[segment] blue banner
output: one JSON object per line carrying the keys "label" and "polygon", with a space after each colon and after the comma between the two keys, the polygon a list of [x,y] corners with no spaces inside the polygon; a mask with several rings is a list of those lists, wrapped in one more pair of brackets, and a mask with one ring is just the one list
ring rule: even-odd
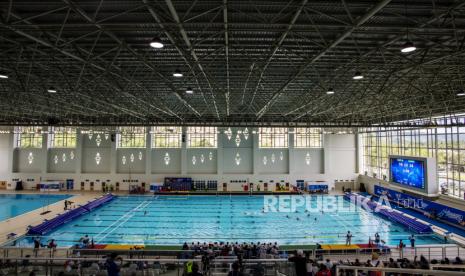
{"label": "blue banner", "polygon": [[465,226],[465,211],[454,208],[441,204],[436,203],[419,197],[409,195],[399,192],[377,185],[375,185],[374,188],[375,195],[386,195],[390,201],[401,204],[406,207],[417,209],[423,212],[427,216],[434,218],[438,218],[448,222],[462,226]]}

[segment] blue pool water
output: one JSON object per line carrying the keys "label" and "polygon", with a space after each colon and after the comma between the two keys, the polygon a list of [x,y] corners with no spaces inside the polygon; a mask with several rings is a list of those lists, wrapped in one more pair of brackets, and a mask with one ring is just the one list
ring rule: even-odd
{"label": "blue pool water", "polygon": [[[173,245],[196,241],[278,242],[280,244],[312,244],[319,243],[328,244],[345,243],[345,233],[350,230],[353,234],[352,243],[367,243],[369,235],[373,237],[376,231],[388,245],[397,245],[402,238],[406,244],[411,233],[401,226],[354,206],[346,200],[344,204],[353,207],[350,212],[305,212],[305,206],[299,207],[295,213],[279,212],[263,212],[264,196],[119,196],[108,204],[58,228],[42,238],[43,243],[52,238],[56,239],[59,246],[69,246],[77,243],[80,237],[87,234],[98,244],[144,244]],[[433,244],[442,243],[442,237],[432,235],[416,235],[416,244]],[[24,238],[17,243],[21,246],[30,246],[32,238]],[[328,196],[337,199],[342,197]]]}
{"label": "blue pool water", "polygon": [[42,207],[47,205],[52,204],[70,197],[69,195],[52,195],[30,194],[0,194],[0,221],[1,221],[17,216]]}

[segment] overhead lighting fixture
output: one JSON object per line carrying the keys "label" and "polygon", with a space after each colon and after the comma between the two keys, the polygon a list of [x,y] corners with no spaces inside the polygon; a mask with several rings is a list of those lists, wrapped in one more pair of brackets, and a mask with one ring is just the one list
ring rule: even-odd
{"label": "overhead lighting fixture", "polygon": [[151,40],[150,45],[152,47],[158,49],[160,49],[164,47],[164,45],[160,39],[159,37],[155,37]]}
{"label": "overhead lighting fixture", "polygon": [[58,91],[53,87],[49,87],[47,90],[47,92],[51,93],[55,93]]}
{"label": "overhead lighting fixture", "polygon": [[8,79],[8,75],[4,74],[6,73],[0,72],[0,79]]}
{"label": "overhead lighting fixture", "polygon": [[353,77],[354,80],[359,80],[364,78],[364,77],[358,70]]}
{"label": "overhead lighting fixture", "polygon": [[408,53],[412,52],[416,50],[416,48],[413,43],[414,42],[408,41],[403,45],[403,46],[401,50],[402,53]]}
{"label": "overhead lighting fixture", "polygon": [[333,88],[329,88],[326,93],[326,94],[330,94],[328,95],[333,94],[335,93],[335,92]]}
{"label": "overhead lighting fixture", "polygon": [[190,87],[188,87],[185,92],[188,94],[193,94],[194,92],[192,88]]}
{"label": "overhead lighting fixture", "polygon": [[459,90],[456,95],[459,96],[465,96],[465,90],[461,89],[463,90]]}
{"label": "overhead lighting fixture", "polygon": [[183,75],[179,69],[176,69],[173,74],[173,76],[179,78],[179,77],[183,77]]}

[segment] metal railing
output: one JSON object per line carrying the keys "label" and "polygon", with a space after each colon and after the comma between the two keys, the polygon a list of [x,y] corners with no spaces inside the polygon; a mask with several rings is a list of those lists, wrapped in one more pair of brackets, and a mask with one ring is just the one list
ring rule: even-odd
{"label": "metal railing", "polygon": [[[37,275],[56,275],[63,272],[67,275],[106,275],[105,263],[106,259],[98,258],[5,258],[0,268],[0,275],[24,275],[33,272]],[[124,259],[116,258],[115,261],[118,265],[122,275],[158,275],[167,274],[180,276],[184,274],[186,267],[186,263],[196,264],[204,274],[209,276],[220,275],[227,275],[232,269],[232,263],[237,262],[236,258],[213,259],[209,262],[208,267],[205,267],[200,258],[190,259]],[[274,276],[278,271],[283,274],[293,276],[294,266],[285,259],[246,259],[242,261],[241,271],[245,274],[252,274],[255,269],[260,268],[264,276]]]}
{"label": "metal railing", "polygon": [[[429,275],[434,276],[454,276],[459,275],[463,276],[465,272],[455,271],[436,270],[416,269],[394,268],[367,267],[357,266],[353,266],[338,265],[336,268],[336,275],[348,275],[346,274],[355,275],[360,275],[359,273],[363,273],[362,275],[366,275],[370,272],[376,272],[383,276],[387,274],[392,275],[421,275],[425,276]],[[447,268],[452,269],[456,269],[456,268],[460,269],[460,267],[448,265]]]}
{"label": "metal railing", "polygon": [[[312,259],[328,259],[338,260],[338,258],[348,259],[352,259],[371,256],[371,253],[375,252],[379,253],[381,259],[391,258],[396,259],[406,258],[412,259],[416,256],[422,255],[429,260],[442,260],[446,258],[453,259],[457,257],[465,258],[465,248],[451,244],[445,244],[443,245],[419,246],[412,248],[405,248],[401,250],[394,247],[387,250],[374,248],[342,250],[335,251],[318,249],[304,250]],[[99,249],[85,249],[63,248],[58,248],[54,250],[46,248],[42,248],[35,250],[30,247],[22,247],[6,246],[0,248],[0,258],[13,257],[24,257],[28,256],[39,257],[65,257],[76,256],[77,252],[80,256],[95,257],[107,256],[112,252],[116,252],[120,255],[129,257],[140,258],[170,257],[183,258],[188,258],[193,256],[196,252],[193,250],[153,250],[139,249],[135,250]],[[285,257],[289,252],[293,251],[280,250],[279,256]],[[271,259],[277,256],[270,256]]]}

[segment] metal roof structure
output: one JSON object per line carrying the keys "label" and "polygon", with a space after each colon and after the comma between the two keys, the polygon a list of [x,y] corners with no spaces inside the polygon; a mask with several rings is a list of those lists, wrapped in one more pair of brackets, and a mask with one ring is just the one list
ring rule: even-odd
{"label": "metal roof structure", "polygon": [[[457,94],[465,88],[465,0],[274,0],[268,1],[250,0],[1,0],[0,7],[0,74],[8,75],[8,79],[0,79],[0,125],[28,124],[141,125],[169,124],[173,125],[298,125],[363,126],[465,112],[465,98]],[[400,50],[410,40],[418,49],[404,54]],[[151,48],[149,44],[157,36],[165,45],[160,49]],[[357,81],[352,78],[357,71],[365,77]],[[172,75],[175,70],[181,71],[184,77],[177,78]],[[184,92],[192,87],[192,95]],[[330,88],[335,94],[326,94]],[[52,87],[57,93],[48,92]]]}

